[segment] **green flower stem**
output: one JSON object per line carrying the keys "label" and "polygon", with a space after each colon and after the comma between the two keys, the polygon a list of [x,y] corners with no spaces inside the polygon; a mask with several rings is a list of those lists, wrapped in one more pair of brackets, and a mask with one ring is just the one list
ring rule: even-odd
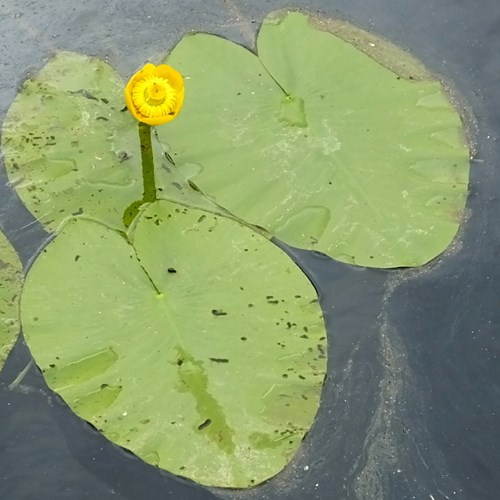
{"label": "green flower stem", "polygon": [[153,151],[151,139],[151,126],[144,123],[139,123],[139,134],[141,146],[142,169],[143,179],[143,187],[144,191],[142,203],[150,203],[156,201],[156,190]]}
{"label": "green flower stem", "polygon": [[[138,126],[141,150],[141,151],[143,186],[143,198],[137,205],[136,213],[134,214],[134,218],[136,217],[139,211],[140,207],[146,203],[151,203],[156,201],[156,186],[155,179],[154,158],[151,137],[151,126],[147,124],[140,122]],[[156,291],[158,298],[163,297],[163,293],[159,289],[145,268],[143,266],[143,269],[152,285]]]}
{"label": "green flower stem", "polygon": [[153,151],[151,137],[151,126],[141,122],[138,125],[139,136],[141,149],[142,172],[143,182],[143,195],[142,199],[132,202],[125,210],[122,219],[126,229],[130,226],[144,204],[153,202],[157,200],[156,195],[156,188]]}

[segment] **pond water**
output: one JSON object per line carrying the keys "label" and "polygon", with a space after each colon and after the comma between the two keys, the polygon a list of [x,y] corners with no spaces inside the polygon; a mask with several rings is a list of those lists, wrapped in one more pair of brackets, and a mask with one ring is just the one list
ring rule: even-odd
{"label": "pond water", "polygon": [[[500,487],[498,447],[500,434],[499,296],[500,268],[496,265],[500,239],[499,171],[500,99],[499,73],[500,17],[496,0],[485,0],[480,11],[473,2],[394,0],[329,2],[312,0],[297,2],[293,5],[344,19],[407,47],[432,70],[454,85],[469,110],[475,144],[466,220],[449,250],[428,265],[411,270],[373,270],[342,264],[318,254],[286,248],[316,285],[328,328],[328,375],[316,421],[294,460],[283,472],[260,487],[244,491],[207,489],[149,466],[115,446],[70,411],[62,401],[48,390],[39,371],[33,366],[13,391],[8,386],[32,359],[22,338],[18,340],[0,376],[0,497],[11,500],[40,499],[155,499],[159,498],[326,499],[494,499]],[[0,109],[2,120],[27,73],[39,69],[56,50],[71,50],[104,58],[123,75],[132,74],[148,56],[165,53],[188,30],[214,32],[251,47],[260,21],[270,12],[288,3],[276,0],[256,4],[239,0],[166,2],[152,1],[143,6],[130,2],[85,2],[73,7],[62,1],[0,2],[0,29],[4,34],[1,52]],[[0,226],[27,267],[48,236],[11,190],[3,166],[0,171]]]}

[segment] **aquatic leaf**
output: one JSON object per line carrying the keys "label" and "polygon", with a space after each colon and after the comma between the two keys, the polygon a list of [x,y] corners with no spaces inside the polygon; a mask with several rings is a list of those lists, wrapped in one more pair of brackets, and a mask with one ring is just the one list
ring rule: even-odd
{"label": "aquatic leaf", "polygon": [[[142,198],[143,188],[138,123],[129,113],[124,112],[124,81],[105,61],[70,52],[59,52],[39,72],[25,82],[5,118],[2,135],[2,146],[5,165],[11,182],[28,209],[48,228],[55,229],[68,217],[79,215],[96,218],[113,227],[123,228],[122,219],[125,209]],[[168,161],[161,146],[154,140],[156,171],[157,196],[175,199],[210,210],[216,208],[207,199],[189,187],[184,178]]]}
{"label": "aquatic leaf", "polygon": [[247,487],[259,483],[279,472],[291,459],[315,417],[326,368],[326,333],[315,290],[302,272],[277,246],[258,234],[232,220],[163,201],[149,205],[129,231],[128,239],[101,224],[81,218],[69,221],[36,260],[28,274],[22,297],[22,324],[26,340],[50,387],[61,395],[76,413],[93,424],[114,442],[134,452],[145,461],[210,486]]}
{"label": "aquatic leaf", "polygon": [[172,128],[157,130],[161,139],[176,155],[179,166],[196,164],[200,166],[193,179],[201,189],[234,214],[248,222],[262,226],[288,244],[320,251],[342,261],[374,267],[415,266],[426,263],[445,249],[456,234],[467,194],[469,159],[460,117],[443,90],[443,86],[406,53],[346,24],[321,22],[300,12],[272,13],[264,22],[257,38],[258,57],[247,49],[213,35],[195,34],[184,37],[167,58],[167,62],[180,70],[185,76],[186,96],[184,109]]}
{"label": "aquatic leaf", "polygon": [[[439,83],[406,53],[345,23],[322,21],[297,12],[271,14],[264,22],[257,40],[259,57],[240,46],[212,35],[198,34],[185,37],[168,57],[168,62],[183,71],[186,81],[186,105],[176,121],[157,129],[162,143],[176,160],[178,168],[173,168],[156,142],[158,197],[221,213],[231,213],[250,224],[261,226],[290,245],[321,251],[342,261],[374,267],[415,266],[427,262],[445,249],[458,230],[468,185],[468,151],[462,132],[462,121]],[[104,61],[63,51],[55,56],[40,72],[24,84],[5,120],[2,143],[8,175],[28,208],[50,228],[57,228],[62,221],[76,213],[97,218],[114,227],[121,227],[124,209],[138,204],[142,194],[141,169],[136,124],[123,109],[123,81]]]}
{"label": "aquatic leaf", "polygon": [[6,359],[19,333],[20,328],[18,314],[19,316],[19,295],[21,290],[22,278],[22,265],[16,253],[4,235],[0,231],[0,370],[2,369]]}

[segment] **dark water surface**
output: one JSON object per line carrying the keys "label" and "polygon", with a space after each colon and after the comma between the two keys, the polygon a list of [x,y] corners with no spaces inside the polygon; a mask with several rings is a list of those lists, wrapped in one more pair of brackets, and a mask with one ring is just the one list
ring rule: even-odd
{"label": "dark water surface", "polygon": [[[347,20],[407,48],[432,70],[454,85],[476,122],[477,149],[472,164],[468,219],[448,252],[429,265],[415,270],[376,271],[351,267],[311,253],[291,251],[318,287],[329,333],[329,373],[316,423],[292,464],[273,480],[250,491],[209,491],[149,466],[110,443],[72,413],[46,387],[37,369],[32,368],[16,391],[6,389],[31,358],[20,338],[0,377],[0,500],[118,499],[129,500],[238,498],[251,500],[348,499],[372,500],[441,499],[494,500],[500,497],[500,335],[500,267],[497,262],[500,249],[500,9],[499,0],[317,0],[289,2],[274,0],[255,2],[239,0],[171,0],[140,2],[83,0],[79,2],[54,1],[0,0],[0,117],[1,121],[28,71],[38,69],[55,50],[72,50],[105,58],[126,77],[152,55],[166,53],[186,31],[212,31],[251,47],[258,24],[268,12],[289,5]],[[0,174],[0,225],[27,264],[47,236],[6,185],[3,165]]]}

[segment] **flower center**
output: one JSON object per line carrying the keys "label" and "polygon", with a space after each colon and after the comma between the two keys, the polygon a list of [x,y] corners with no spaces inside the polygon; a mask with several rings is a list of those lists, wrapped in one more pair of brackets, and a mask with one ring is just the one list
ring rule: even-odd
{"label": "flower center", "polygon": [[142,115],[152,118],[169,115],[173,112],[178,98],[176,90],[170,84],[166,79],[154,76],[143,79],[134,86],[132,94],[132,101]]}
{"label": "flower center", "polygon": [[162,104],[165,100],[167,94],[167,90],[165,85],[163,85],[156,81],[152,81],[154,82],[149,83],[146,90],[144,94],[145,100],[151,105],[158,105]]}

